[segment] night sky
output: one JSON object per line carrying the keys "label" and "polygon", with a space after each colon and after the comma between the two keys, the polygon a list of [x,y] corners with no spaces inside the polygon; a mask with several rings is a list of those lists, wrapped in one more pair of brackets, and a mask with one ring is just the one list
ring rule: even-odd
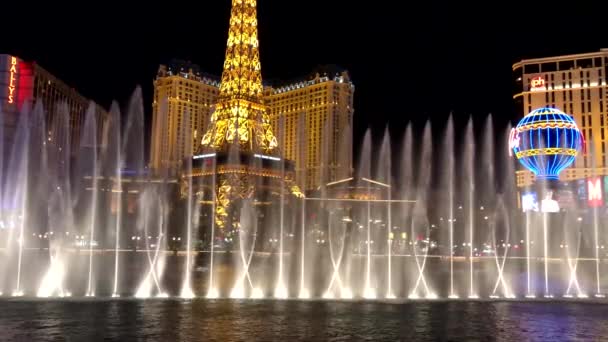
{"label": "night sky", "polygon": [[[421,3],[389,1],[318,0],[299,1],[278,0],[258,0],[263,78],[291,80],[305,77],[318,65],[335,64],[349,70],[355,85],[355,132],[357,141],[369,125],[378,133],[389,123],[392,131],[399,134],[409,120],[420,124],[428,118],[441,126],[451,111],[463,123],[470,114],[480,119],[492,112],[497,127],[516,119],[512,104],[511,65],[519,59],[596,51],[608,45],[605,13],[600,1],[588,2],[569,1],[567,6],[537,2],[530,4],[482,2],[484,8],[457,1],[443,3],[428,1]],[[160,63],[167,63],[173,58],[186,59],[200,65],[202,70],[220,76],[223,61],[230,6],[230,0],[206,0],[193,5],[179,1],[164,2],[160,7],[151,2],[136,5],[126,2],[90,1],[75,7],[49,2],[42,6],[15,1],[3,5],[0,53],[15,54],[27,60],[34,60],[86,96],[108,108],[114,98],[124,107],[137,84],[143,87],[147,116],[151,115],[152,82]]]}

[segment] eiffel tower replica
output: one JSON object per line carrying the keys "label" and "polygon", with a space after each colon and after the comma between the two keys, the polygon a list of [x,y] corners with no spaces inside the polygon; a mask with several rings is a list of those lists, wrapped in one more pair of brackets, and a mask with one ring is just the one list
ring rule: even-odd
{"label": "eiffel tower replica", "polygon": [[[214,214],[215,226],[221,230],[226,229],[240,200],[252,200],[256,203],[273,203],[272,196],[292,195],[300,198],[305,197],[294,181],[294,165],[292,161],[282,159],[277,139],[272,130],[267,108],[264,104],[257,22],[256,0],[232,0],[232,5],[227,46],[218,100],[211,118],[208,130],[205,134],[192,162],[192,184],[206,184],[208,194],[203,202],[214,204]],[[196,182],[199,177],[207,178],[202,182]],[[215,182],[208,181],[215,175]],[[274,202],[279,203],[275,197]]]}

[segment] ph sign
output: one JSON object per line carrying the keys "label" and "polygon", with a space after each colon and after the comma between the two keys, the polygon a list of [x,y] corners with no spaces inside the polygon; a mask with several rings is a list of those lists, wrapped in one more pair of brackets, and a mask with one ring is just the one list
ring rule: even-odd
{"label": "ph sign", "polygon": [[541,76],[535,76],[537,77],[533,77],[530,81],[531,89],[534,90],[544,89],[545,87],[545,81],[543,77]]}

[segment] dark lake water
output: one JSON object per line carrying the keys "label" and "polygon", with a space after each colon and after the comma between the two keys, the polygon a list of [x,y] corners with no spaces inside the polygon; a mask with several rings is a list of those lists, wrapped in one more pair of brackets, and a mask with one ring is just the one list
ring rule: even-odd
{"label": "dark lake water", "polygon": [[0,300],[0,341],[363,341],[598,341],[608,339],[608,306],[601,304],[565,302],[499,302],[483,301],[382,303],[378,302],[266,301],[197,300],[191,301],[165,300],[89,300],[43,301],[25,300]]}

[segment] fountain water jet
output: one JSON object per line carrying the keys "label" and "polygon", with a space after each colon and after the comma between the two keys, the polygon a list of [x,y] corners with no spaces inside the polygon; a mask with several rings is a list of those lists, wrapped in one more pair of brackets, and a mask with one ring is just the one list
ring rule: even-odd
{"label": "fountain water jet", "polygon": [[65,268],[63,262],[59,261],[56,257],[51,256],[51,264],[48,271],[43,278],[40,286],[37,292],[37,297],[41,297],[43,298],[50,297],[55,295],[60,297],[64,297],[63,285],[63,281],[65,274]]}
{"label": "fountain water jet", "polygon": [[[215,285],[213,281],[214,267],[214,256],[215,234],[215,220],[212,216],[211,222],[210,251],[209,271],[208,290],[206,297],[209,298],[219,298],[219,292]],[[212,200],[211,212],[213,216],[216,209],[216,194],[215,190],[212,190],[212,195],[211,202]],[[216,175],[213,171],[211,189],[216,189]],[[212,166],[212,170],[216,170],[216,158],[213,158]]]}
{"label": "fountain water jet", "polygon": [[466,128],[464,149],[465,161],[465,171],[466,181],[465,186],[468,185],[467,197],[469,210],[468,217],[468,233],[469,255],[469,293],[468,298],[473,299],[479,298],[475,290],[473,277],[474,273],[473,253],[474,239],[474,224],[475,226],[474,211],[475,206],[474,197],[475,188],[474,171],[474,165],[475,151],[473,129],[473,121],[470,117]]}
{"label": "fountain water jet", "polygon": [[[186,255],[184,276],[180,297],[187,299],[195,298],[191,285],[192,255],[192,244],[191,244],[193,225],[193,190],[192,177],[186,177],[188,185],[187,195],[186,224],[187,228],[186,233]],[[192,140],[190,132],[192,126],[190,119],[189,111],[186,111],[184,115],[184,123],[182,126],[182,135],[185,136],[185,141],[190,141]],[[187,158],[185,168],[187,176],[188,175],[192,174],[192,158]],[[193,155],[192,144],[186,144],[186,155]]]}
{"label": "fountain water jet", "polygon": [[[279,236],[279,266],[278,277],[274,293],[274,298],[285,299],[289,296],[284,281],[284,270],[283,272],[284,264],[284,223],[285,187],[285,159],[282,157],[280,162],[281,168],[281,173],[280,202],[279,206],[280,210],[279,217],[279,229],[280,227]],[[285,132],[285,116],[281,116],[280,123],[280,131],[284,134],[281,134],[281,140],[283,144],[285,140],[284,138]]]}

